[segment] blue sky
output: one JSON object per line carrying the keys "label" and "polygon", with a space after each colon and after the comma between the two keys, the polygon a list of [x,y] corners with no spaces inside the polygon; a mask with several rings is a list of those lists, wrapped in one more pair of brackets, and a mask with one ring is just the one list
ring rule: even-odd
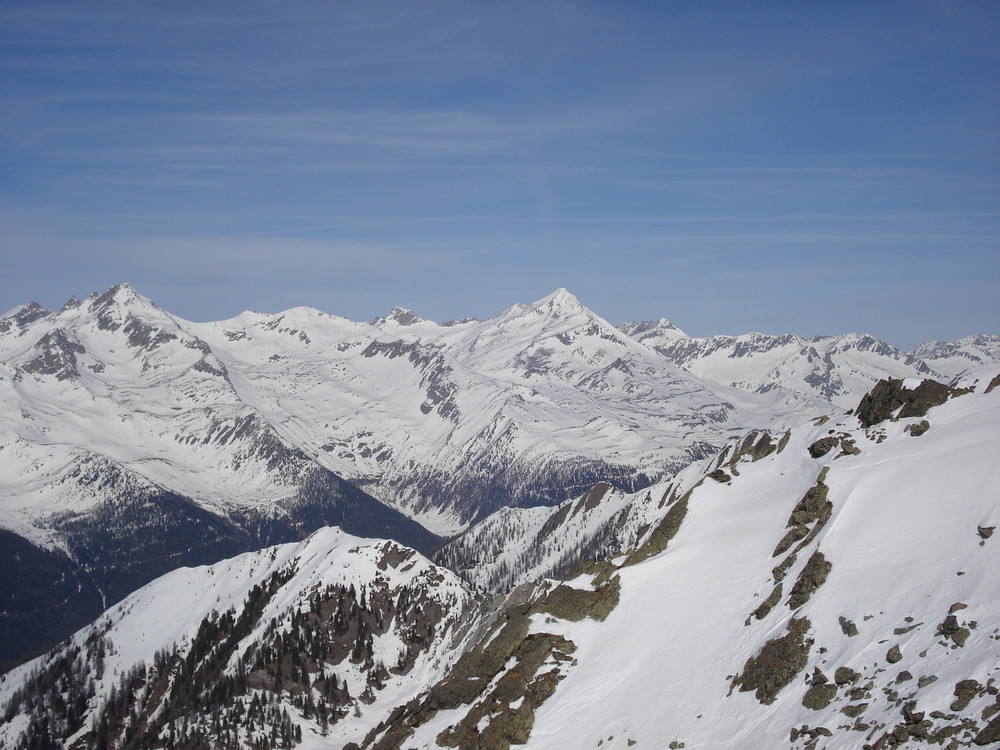
{"label": "blue sky", "polygon": [[192,320],[224,319],[249,308],[272,313],[301,303],[355,319],[371,319],[399,303],[435,320],[491,315],[564,286],[611,322],[667,316],[693,335],[757,331],[811,334],[867,331],[907,349],[924,339],[1000,331],[1000,3],[990,2],[392,2],[62,2],[3,0],[0,14],[0,309],[34,299],[49,307],[125,280],[169,311]]}

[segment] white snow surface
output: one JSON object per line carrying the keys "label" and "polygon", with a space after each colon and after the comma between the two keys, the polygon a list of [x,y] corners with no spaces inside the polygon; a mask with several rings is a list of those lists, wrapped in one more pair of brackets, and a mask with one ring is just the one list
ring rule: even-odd
{"label": "white snow surface", "polygon": [[[914,699],[917,710],[949,712],[957,682],[968,679],[995,684],[1000,673],[1000,539],[981,539],[978,528],[1000,526],[1000,390],[983,393],[996,368],[981,368],[966,379],[978,392],[957,397],[927,413],[930,429],[916,438],[906,430],[920,418],[883,423],[863,431],[852,416],[796,430],[784,450],[755,462],[743,461],[729,484],[707,480],[692,492],[687,516],[665,552],[621,571],[621,601],[605,621],[555,622],[550,617],[535,617],[534,630],[561,634],[576,643],[575,664],[536,714],[527,748],[664,748],[673,740],[698,749],[805,747],[808,737],[790,742],[789,729],[807,726],[837,729],[832,738],[819,737],[822,748],[859,748],[903,721],[901,704]],[[811,644],[807,665],[770,705],[762,705],[751,692],[730,691],[731,680],[768,640],[783,635],[790,617],[809,618]],[[783,599],[760,621],[750,615],[771,592],[775,548],[798,501],[817,480],[824,466],[833,515],[787,573]],[[820,668],[832,682],[836,667],[847,666],[863,675],[854,685],[843,686],[828,707],[813,712],[801,703],[814,668]],[[789,611],[788,594],[808,558],[817,549],[833,564],[828,578],[797,611]],[[830,453],[818,460],[809,457],[807,446],[830,433],[855,439],[861,455]],[[872,681],[859,719],[872,726],[864,732],[844,729],[855,722],[839,712],[848,702],[846,691]],[[938,634],[938,627],[957,603],[958,622],[971,630],[966,644],[959,648]],[[444,716],[417,730],[407,747],[434,747],[434,736],[450,721]],[[968,715],[977,715],[995,699],[987,694],[973,700]],[[841,616],[855,623],[860,634],[849,638],[840,627]],[[900,648],[903,660],[891,665],[885,656],[892,645]],[[972,735],[966,731],[955,736],[968,745]]]}
{"label": "white snow surface", "polygon": [[[999,677],[1000,644],[990,640],[1000,622],[1000,544],[979,545],[976,526],[995,526],[1000,520],[1000,471],[994,457],[1000,454],[1000,394],[961,398],[934,411],[929,432],[917,439],[900,433],[903,424],[890,425],[895,439],[873,445],[847,420],[797,434],[781,456],[746,465],[730,486],[709,482],[693,494],[689,517],[666,553],[622,573],[622,601],[605,623],[569,625],[565,632],[578,646],[579,669],[571,672],[552,700],[541,708],[528,748],[577,748],[594,746],[600,737],[615,736],[614,748],[633,738],[644,748],[675,739],[697,748],[773,747],[786,741],[788,728],[803,723],[801,679],[782,692],[781,700],[765,711],[749,692],[726,696],[729,676],[759,650],[765,639],[779,635],[788,616],[787,607],[773,612],[760,623],[745,627],[744,619],[759,602],[746,597],[750,591],[766,598],[773,551],[792,507],[817,477],[817,465],[805,452],[808,443],[833,429],[843,429],[865,442],[862,455],[831,461],[827,480],[835,514],[818,537],[818,547],[834,565],[828,580],[798,613],[813,622],[812,635],[827,654],[811,653],[810,664],[831,672],[837,666],[849,666],[869,676],[878,668],[891,670],[892,679],[907,666],[915,678],[933,674],[939,678],[921,694],[922,703],[947,712],[955,683],[961,679]],[[956,601],[969,604],[962,618],[983,623],[964,650],[938,646],[934,631]],[[838,704],[810,718],[813,726],[844,723]],[[884,652],[896,642],[908,657],[905,664],[887,665]],[[860,636],[847,639],[839,628],[840,615],[858,624]],[[893,629],[907,626],[907,616],[922,625],[904,636],[893,636]],[[898,721],[898,710],[870,712],[891,723]],[[856,737],[839,747],[858,747]],[[587,715],[585,725],[572,718]]]}

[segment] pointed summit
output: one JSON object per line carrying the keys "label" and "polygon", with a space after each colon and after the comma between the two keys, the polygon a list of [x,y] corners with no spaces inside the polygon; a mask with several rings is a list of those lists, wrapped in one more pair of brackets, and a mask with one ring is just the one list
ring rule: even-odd
{"label": "pointed summit", "polygon": [[121,283],[113,286],[98,296],[87,297],[89,302],[86,311],[95,315],[99,328],[106,330],[117,330],[131,318],[152,319],[170,318],[168,314],[164,312],[151,300],[141,295],[128,283]]}
{"label": "pointed summit", "polygon": [[555,307],[583,307],[579,299],[566,288],[560,287],[534,304],[537,306],[543,304]]}
{"label": "pointed summit", "polygon": [[138,294],[130,284],[126,283],[119,283],[111,287],[102,294],[96,297],[91,303],[89,309],[93,311],[106,308],[113,304],[122,305],[134,302],[142,302],[155,308],[155,304],[150,300]]}
{"label": "pointed summit", "polygon": [[559,288],[547,296],[530,305],[529,308],[536,311],[549,313],[559,317],[581,313],[589,313],[588,309],[581,303],[579,299],[565,288]]}
{"label": "pointed summit", "polygon": [[373,319],[372,324],[379,327],[389,324],[402,327],[411,326],[424,321],[424,319],[417,315],[412,311],[406,308],[395,306],[387,316]]}
{"label": "pointed summit", "polygon": [[558,325],[571,324],[570,319],[576,317],[583,317],[602,320],[582,304],[579,299],[565,288],[559,288],[548,295],[530,304],[516,303],[490,320],[501,321],[527,320],[534,321],[531,325],[541,324],[546,325]]}

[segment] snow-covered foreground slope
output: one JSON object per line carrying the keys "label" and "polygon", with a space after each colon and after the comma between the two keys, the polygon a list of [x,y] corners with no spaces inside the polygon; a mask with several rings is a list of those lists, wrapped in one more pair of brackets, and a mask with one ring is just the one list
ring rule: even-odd
{"label": "snow-covered foreground slope", "polygon": [[614,562],[622,567],[601,573],[602,584],[587,574],[569,583],[579,591],[618,585],[617,602],[603,620],[531,609],[525,643],[534,636],[559,643],[559,654],[538,666],[534,684],[548,673],[553,689],[527,719],[519,713],[526,701],[479,697],[486,713],[465,707],[425,715],[415,708],[394,726],[405,741],[377,747],[432,747],[465,726],[466,747],[488,747],[498,735],[533,748],[742,748],[834,748],[996,745],[1000,738],[1000,539],[993,534],[1000,518],[1000,389],[984,393],[993,371],[984,371],[973,393],[954,397],[922,416],[881,422],[865,429],[853,415],[794,431],[781,449],[755,460],[748,456],[720,468],[688,495],[673,502],[657,543]]}
{"label": "snow-covered foreground slope", "polygon": [[[796,435],[782,456],[745,467],[729,485],[710,483],[692,495],[689,514],[667,553],[623,572],[621,602],[602,627],[568,626],[564,634],[576,643],[580,669],[570,670],[555,699],[539,711],[530,746],[575,748],[595,745],[600,738],[615,737],[623,747],[630,738],[644,747],[675,739],[691,747],[773,747],[787,743],[790,731],[805,725],[837,731],[838,740],[820,740],[826,747],[857,747],[904,722],[902,707],[915,700],[911,713],[950,712],[957,683],[973,678],[982,686],[1000,677],[1000,588],[998,547],[979,535],[979,527],[995,527],[1000,513],[996,462],[1000,409],[978,409],[971,399],[948,414],[935,413],[930,432],[916,439],[902,434],[903,424],[889,426],[895,437],[881,446],[864,445],[862,455],[818,463],[805,452],[810,441],[833,428],[869,442],[847,423],[829,423],[809,436]],[[791,555],[772,556],[796,504],[817,478],[822,463],[831,467],[825,481],[833,507],[831,519],[786,572],[782,594],[772,610],[760,620],[751,615],[775,590],[772,569]],[[786,637],[793,618],[804,623],[803,647],[782,656],[790,662],[804,656],[789,685],[766,708],[752,692],[730,691],[733,675],[747,675],[746,662],[759,657],[769,639]],[[831,567],[825,581],[800,608],[787,606],[809,560],[820,553]],[[968,606],[956,612],[960,628],[977,623],[961,648],[939,632],[956,603]],[[819,683],[818,668],[833,699],[818,711],[803,707],[810,685]],[[858,674],[834,689],[837,668],[848,668]],[[975,698],[974,718],[995,699],[985,694]],[[857,636],[845,634],[841,618],[857,626]],[[939,718],[937,728],[958,722]],[[588,715],[587,728],[573,718]],[[800,747],[814,735],[801,734]]]}
{"label": "snow-covered foreground slope", "polygon": [[359,539],[332,528],[318,531],[306,540],[250,553],[206,567],[177,569],[131,595],[53,652],[0,677],[0,747],[33,747],[49,738],[58,738],[58,746],[103,747],[110,741],[183,746],[183,737],[214,737],[212,747],[248,747],[302,742],[304,747],[339,747],[352,737],[363,736],[395,706],[439,679],[458,655],[477,621],[478,602],[457,577],[395,542]]}

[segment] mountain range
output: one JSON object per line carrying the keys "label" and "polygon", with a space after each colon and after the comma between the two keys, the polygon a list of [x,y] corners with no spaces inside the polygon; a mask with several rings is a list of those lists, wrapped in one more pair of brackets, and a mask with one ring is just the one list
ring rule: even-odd
{"label": "mountain range", "polygon": [[714,470],[721,455],[763,455],[803,423],[852,408],[881,379],[913,383],[932,377],[953,387],[1000,360],[1000,335],[979,335],[951,342],[928,342],[907,353],[861,333],[805,339],[791,335],[691,338],[665,319],[615,326],[594,314],[563,288],[532,304],[518,304],[485,321],[471,319],[439,324],[400,308],[370,322],[356,322],[303,307],[272,315],[248,312],[229,320],[199,324],[171,315],[124,283],[53,312],[30,302],[0,317],[0,559],[6,573],[0,586],[0,662],[21,658],[89,624],[104,610],[159,576],[184,566],[209,564],[277,544],[299,544],[330,525],[360,537],[393,539],[462,574],[470,597],[505,596],[518,585],[534,586],[545,577],[561,578],[585,558],[609,559],[623,550],[640,548],[676,501]]}

